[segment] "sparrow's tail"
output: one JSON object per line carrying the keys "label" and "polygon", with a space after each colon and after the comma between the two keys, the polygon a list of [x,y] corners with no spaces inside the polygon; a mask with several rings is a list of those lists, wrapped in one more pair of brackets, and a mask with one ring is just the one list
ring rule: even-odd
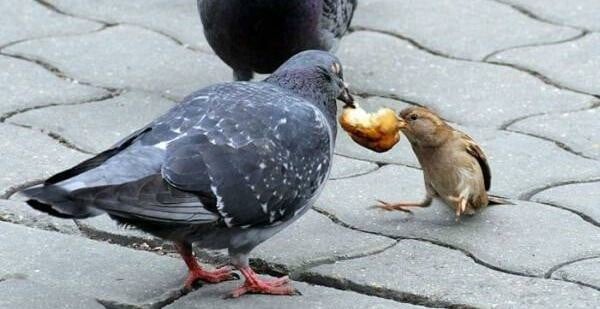
{"label": "sparrow's tail", "polygon": [[488,195],[488,205],[515,205],[515,204],[502,197],[492,195]]}
{"label": "sparrow's tail", "polygon": [[73,218],[77,219],[95,216],[101,214],[101,212],[93,208],[88,207],[75,201],[69,196],[69,192],[59,186],[53,185],[38,185],[19,192],[29,198],[26,202],[28,205],[37,210],[59,218]]}

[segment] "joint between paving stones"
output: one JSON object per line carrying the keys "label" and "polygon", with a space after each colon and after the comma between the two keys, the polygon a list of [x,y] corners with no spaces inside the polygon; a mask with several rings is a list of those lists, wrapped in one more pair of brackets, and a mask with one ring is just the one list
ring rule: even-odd
{"label": "joint between paving stones", "polygon": [[[544,278],[550,279],[553,273],[562,268],[571,264],[591,259],[600,258],[600,255],[597,255],[593,256],[589,256],[576,259],[561,263],[551,268],[545,273]],[[596,287],[595,289],[600,289]]]}
{"label": "joint between paving stones", "polygon": [[25,188],[43,183],[46,179],[34,179],[36,180],[31,180],[20,184],[9,187],[4,193],[0,195],[0,199],[4,199],[7,200],[19,191]]}
{"label": "joint between paving stones", "polygon": [[[594,94],[579,90],[563,85],[532,69],[529,69],[515,64],[496,61],[484,61],[462,58],[448,55],[426,47],[413,39],[388,31],[370,29],[363,27],[356,27],[357,31],[367,31],[379,33],[384,35],[388,35],[407,42],[416,48],[435,56],[457,61],[464,61],[468,62],[501,66],[513,69],[527,74],[538,79],[544,83],[558,89],[569,91],[576,93],[593,97],[600,100],[600,94]],[[424,106],[425,105],[405,99],[392,94],[382,93],[375,93],[376,96],[403,101],[409,104],[420,106]],[[372,94],[367,94],[368,95],[374,95]]]}
{"label": "joint between paving stones", "polygon": [[116,94],[124,91],[125,89],[95,85],[89,82],[81,81],[71,77],[55,66],[48,63],[42,59],[30,58],[26,56],[17,54],[8,54],[0,51],[0,55],[17,59],[29,62],[38,65],[50,73],[63,80],[73,83],[75,83],[104,90],[110,93]]}
{"label": "joint between paving stones", "polygon": [[[213,54],[212,52],[196,48],[193,47],[183,42],[177,38],[163,31],[138,24],[131,23],[115,22],[110,22],[85,16],[75,14],[64,11],[49,3],[44,0],[33,0],[35,1],[48,9],[52,10],[54,12],[62,15],[86,20],[102,24],[103,27],[94,31],[81,34],[87,34],[95,32],[99,32],[106,29],[120,25],[125,25],[129,26],[138,27],[158,34],[163,36],[167,38],[178,45],[195,52],[203,53],[208,54]],[[0,50],[5,47],[7,46],[1,46]],[[79,33],[74,35],[80,35]]]}
{"label": "joint between paving stones", "polygon": [[500,62],[498,61],[487,61],[479,63],[485,63],[490,64],[507,67],[526,73],[538,79],[546,84],[562,90],[565,90],[584,95],[591,96],[596,98],[600,98],[600,95],[586,92],[581,90],[574,89],[567,86],[561,84],[532,69],[526,68],[517,64]]}
{"label": "joint between paving stones", "polygon": [[515,4],[505,2],[501,0],[489,0],[503,5],[505,5],[526,16],[537,21],[550,24],[557,26],[567,27],[570,28],[590,32],[591,30],[583,27],[572,25],[562,23],[548,19],[542,17],[534,13],[527,9]]}
{"label": "joint between paving stones", "polygon": [[570,38],[549,42],[542,43],[526,44],[515,46],[504,48],[493,52],[487,55],[482,58],[482,62],[486,62],[492,57],[503,52],[504,52],[516,49],[531,47],[548,46],[560,44],[575,41],[581,39],[591,33],[586,30],[580,30],[579,29],[580,33]]}
{"label": "joint between paving stones", "polygon": [[10,118],[20,114],[28,112],[33,110],[37,110],[57,106],[67,106],[82,105],[84,104],[100,102],[115,98],[121,95],[126,91],[106,88],[103,89],[109,92],[108,93],[99,97],[93,98],[86,100],[77,102],[67,103],[51,103],[29,107],[21,109],[10,111],[0,115],[0,123],[4,123]]}
{"label": "joint between paving stones", "polygon": [[[562,142],[554,140],[550,138],[543,136],[521,131],[505,128],[504,131],[525,135],[535,138],[541,139],[550,142],[554,143],[555,145],[563,150],[580,157],[585,159],[592,160],[598,160],[596,159],[588,156],[584,154],[573,149],[567,145]],[[528,118],[530,117],[525,117],[524,119],[520,119],[523,120]]]}
{"label": "joint between paving stones", "polygon": [[412,304],[432,308],[457,308],[469,309],[474,307],[462,304],[453,304],[448,302],[436,300],[416,294],[396,291],[395,290],[379,287],[365,286],[344,278],[334,278],[310,272],[302,275],[302,281],[313,284],[324,286],[341,290],[350,290],[362,294],[389,299],[399,302]]}
{"label": "joint between paving stones", "polygon": [[535,202],[537,203],[556,208],[564,210],[572,213],[578,216],[583,220],[595,226],[600,228],[600,222],[599,222],[595,220],[591,217],[582,212],[563,206],[557,204],[546,202]]}
{"label": "joint between paving stones", "polygon": [[554,183],[550,184],[537,188],[531,190],[525,193],[521,194],[518,198],[519,200],[530,201],[533,196],[541,192],[552,188],[566,185],[579,184],[587,183],[596,182],[600,181],[600,177],[592,177],[594,178],[579,180],[568,180]]}
{"label": "joint between paving stones", "polygon": [[[532,275],[525,273],[508,270],[492,265],[476,257],[476,256],[464,249],[460,248],[441,242],[429,239],[413,237],[401,237],[380,233],[363,230],[352,226],[344,222],[332,214],[320,208],[312,206],[314,210],[326,216],[335,223],[343,227],[366,233],[394,239],[399,242],[405,240],[411,240],[424,242],[460,252],[471,259],[475,263],[492,270],[512,275],[530,278],[538,278],[545,279],[568,282],[575,284],[578,282],[575,282],[553,278],[546,278],[543,276]],[[586,284],[581,284],[581,286],[589,286]]]}
{"label": "joint between paving stones", "polygon": [[89,155],[93,155],[95,154],[84,149],[80,148],[55,132],[49,131],[45,129],[32,127],[32,126],[14,123],[9,123],[7,124],[22,128],[34,130],[39,131],[39,132],[44,134],[58,142],[61,145],[67,148]]}
{"label": "joint between paving stones", "polygon": [[105,26],[113,26],[116,24],[96,19],[83,16],[80,16],[66,12],[58,8],[45,0],[34,0],[34,1],[47,9],[48,9],[58,14],[71,17],[85,20],[102,24]]}

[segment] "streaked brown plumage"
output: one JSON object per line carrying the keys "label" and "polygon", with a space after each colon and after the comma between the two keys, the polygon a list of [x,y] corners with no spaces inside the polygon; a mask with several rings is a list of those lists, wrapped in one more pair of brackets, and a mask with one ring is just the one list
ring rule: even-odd
{"label": "streaked brown plumage", "polygon": [[[390,211],[395,210],[409,212],[411,207],[428,207],[434,198],[438,198],[455,210],[457,218],[464,214],[474,214],[476,210],[488,206],[489,198],[487,192],[490,188],[491,180],[491,174],[487,159],[482,149],[471,137],[451,127],[433,112],[425,108],[417,107],[410,107],[400,112],[401,131],[409,140],[423,170],[426,193],[425,198],[419,202],[411,202],[389,203],[381,201],[377,208]],[[501,203],[506,202],[498,198],[492,198],[493,202]]]}

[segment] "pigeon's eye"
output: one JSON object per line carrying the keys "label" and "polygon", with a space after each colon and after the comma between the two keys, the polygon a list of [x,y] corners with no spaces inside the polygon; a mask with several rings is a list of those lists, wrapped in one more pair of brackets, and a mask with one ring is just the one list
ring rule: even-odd
{"label": "pigeon's eye", "polygon": [[418,118],[419,117],[415,114],[411,114],[413,115],[410,115],[410,119],[413,120],[417,120]]}

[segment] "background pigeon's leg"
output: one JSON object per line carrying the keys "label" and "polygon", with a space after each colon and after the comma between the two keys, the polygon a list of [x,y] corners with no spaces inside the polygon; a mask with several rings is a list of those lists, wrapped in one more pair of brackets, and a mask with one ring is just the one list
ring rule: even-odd
{"label": "background pigeon's leg", "polygon": [[234,80],[237,81],[250,81],[253,77],[253,72],[250,70],[240,70],[238,69],[233,71]]}
{"label": "background pigeon's leg", "polygon": [[243,254],[232,255],[232,262],[240,271],[245,276],[245,281],[243,285],[233,291],[230,295],[231,297],[236,298],[247,293],[278,295],[298,295],[301,293],[293,288],[289,279],[287,276],[271,280],[260,279],[256,273],[249,267],[247,255]]}
{"label": "background pigeon's leg", "polygon": [[198,280],[201,280],[208,283],[216,283],[229,280],[237,279],[240,277],[232,271],[231,267],[226,266],[213,271],[206,271],[202,269],[193,255],[192,246],[186,242],[176,242],[175,245],[178,251],[187,265],[189,270],[189,274],[185,282],[185,288],[191,289]]}

